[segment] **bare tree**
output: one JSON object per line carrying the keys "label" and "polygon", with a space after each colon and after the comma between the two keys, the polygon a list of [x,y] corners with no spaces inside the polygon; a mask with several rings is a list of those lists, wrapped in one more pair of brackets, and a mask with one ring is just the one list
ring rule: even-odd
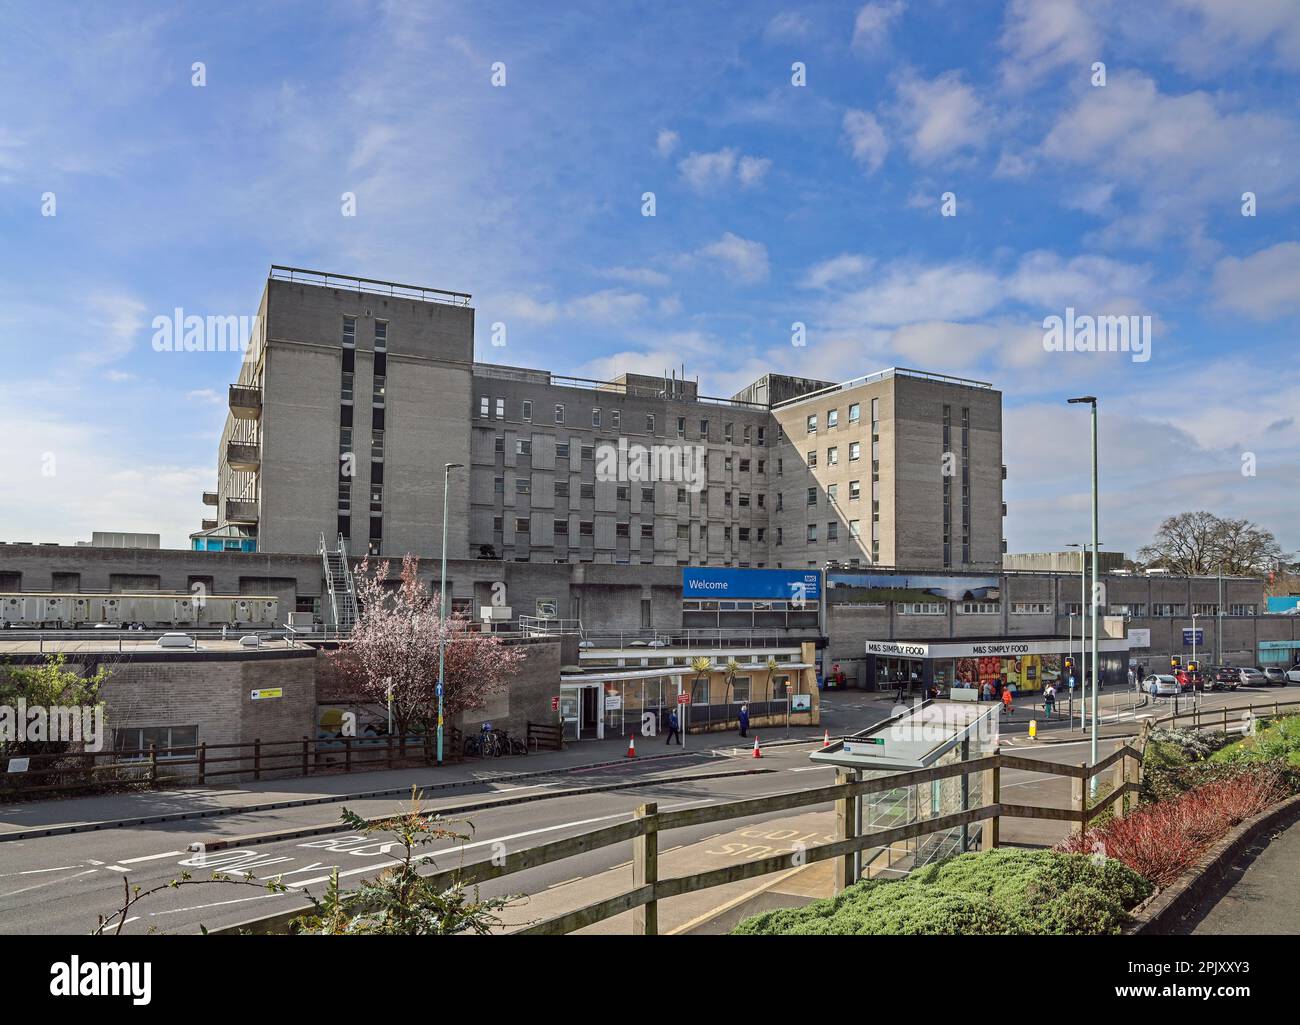
{"label": "bare tree", "polygon": [[1206,576],[1221,572],[1227,576],[1259,574],[1271,571],[1283,552],[1272,533],[1245,519],[1222,518],[1206,511],[1184,512],[1168,518],[1161,523],[1151,544],[1142,547],[1137,554],[1148,566],[1159,566],[1179,575]]}

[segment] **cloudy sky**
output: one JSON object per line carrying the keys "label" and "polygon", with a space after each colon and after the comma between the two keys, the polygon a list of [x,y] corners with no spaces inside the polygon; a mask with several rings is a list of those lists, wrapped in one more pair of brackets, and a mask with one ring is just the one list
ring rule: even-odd
{"label": "cloudy sky", "polygon": [[[251,315],[272,262],[470,291],[478,312],[478,358],[588,376],[685,366],[708,394],[729,395],[767,369],[838,380],[896,365],[988,380],[1003,391],[1010,550],[1055,550],[1088,534],[1087,413],[1063,399],[1088,391],[1101,397],[1102,542],[1132,553],[1164,516],[1195,507],[1259,520],[1289,549],[1300,549],[1300,338],[1300,5],[1291,0],[1012,0],[880,0],[876,2],[428,3],[345,0],[219,5],[0,3],[0,349],[0,539],[72,543],[98,529],[155,531],[180,548],[205,512],[198,495],[215,484],[216,446],[237,358],[227,353],[156,353],[150,343],[155,315]],[[1046,351],[1043,320],[1075,314],[1150,316],[1150,354]],[[806,345],[792,345],[792,324],[806,324]],[[492,345],[492,324],[506,325],[505,346]]]}

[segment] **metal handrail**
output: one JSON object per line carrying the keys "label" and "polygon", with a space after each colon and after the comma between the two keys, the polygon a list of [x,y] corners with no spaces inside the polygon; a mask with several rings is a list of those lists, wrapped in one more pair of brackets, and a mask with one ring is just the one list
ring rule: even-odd
{"label": "metal handrail", "polygon": [[279,265],[271,265],[269,279],[331,287],[345,287],[361,292],[460,305],[467,305],[472,297],[470,293],[464,293],[429,287],[405,284],[388,281]]}

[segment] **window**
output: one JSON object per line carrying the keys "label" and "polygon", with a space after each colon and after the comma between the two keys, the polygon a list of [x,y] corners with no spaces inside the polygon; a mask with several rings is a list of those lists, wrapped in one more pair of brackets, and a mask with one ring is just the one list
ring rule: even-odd
{"label": "window", "polygon": [[652,539],[654,535],[654,527],[653,523],[642,523],[640,526],[640,533],[642,538],[648,539]]}
{"label": "window", "polygon": [[992,615],[1000,613],[1000,602],[987,602],[974,601],[961,603],[958,610],[959,614],[968,615]]}
{"label": "window", "polygon": [[777,498],[776,511],[783,511],[783,493],[778,491]]}
{"label": "window", "polygon": [[556,497],[562,497],[567,499],[569,496],[569,481],[556,481],[554,485],[554,493]]}
{"label": "window", "polygon": [[758,446],[765,446],[765,428],[760,425],[757,429],[756,437]]}
{"label": "window", "polygon": [[616,537],[625,538],[631,537],[630,536],[629,524],[625,522],[618,522],[616,525]]}
{"label": "window", "polygon": [[517,494],[530,494],[530,480],[528,477],[518,476],[515,479],[516,485],[515,490]]}
{"label": "window", "polygon": [[860,537],[860,520],[849,520],[849,533],[851,538],[856,539]]}
{"label": "window", "polygon": [[377,460],[382,460],[384,456],[384,432],[381,430],[372,430],[371,458]]}
{"label": "window", "polygon": [[834,483],[828,485],[826,490],[827,492],[828,501],[833,504],[836,503],[838,494],[838,484]]}
{"label": "window", "polygon": [[1197,616],[1212,616],[1217,615],[1218,609],[1217,605],[1212,603],[1194,603],[1192,606],[1192,613]]}
{"label": "window", "polygon": [[370,488],[370,511],[374,513],[382,512],[383,486],[378,484],[372,484]]}
{"label": "window", "polygon": [[594,536],[594,521],[580,521],[579,528],[580,526],[579,532],[580,536]]}
{"label": "window", "polygon": [[495,399],[495,418],[501,420],[505,418],[505,399],[499,397]]}
{"label": "window", "polygon": [[809,436],[817,433],[817,414],[811,414],[807,416],[806,423],[806,432]]}
{"label": "window", "polygon": [[618,430],[621,426],[621,410],[611,410],[611,425],[613,429]]}
{"label": "window", "polygon": [[641,500],[643,504],[649,504],[653,505],[655,496],[653,487],[641,487]]}
{"label": "window", "polygon": [[1169,617],[1182,616],[1186,614],[1186,606],[1182,604],[1156,603],[1152,606],[1153,617]]}
{"label": "window", "polygon": [[356,320],[355,316],[343,316],[343,323],[342,345],[346,348],[355,348]]}
{"label": "window", "polygon": [[646,433],[652,435],[655,433],[656,425],[656,421],[655,414],[646,414],[645,421],[645,427]]}
{"label": "window", "polygon": [[490,414],[490,398],[485,396],[480,398],[479,415],[482,418],[489,418]]}
{"label": "window", "polygon": [[385,399],[385,390],[386,378],[378,375],[373,378],[372,399],[372,404],[378,406],[383,406]]}
{"label": "window", "polygon": [[500,515],[493,518],[493,529],[495,533],[503,533],[503,519]]}
{"label": "window", "polygon": [[570,446],[568,442],[559,442],[556,447],[556,455],[557,459],[569,459],[570,455]]}
{"label": "window", "polygon": [[677,433],[679,437],[684,436],[686,431],[686,418],[682,416],[677,417]]}
{"label": "window", "polygon": [[806,540],[811,543],[818,540],[817,524],[807,524]]}
{"label": "window", "polygon": [[757,540],[761,545],[765,540],[765,528],[759,527],[757,530]]}
{"label": "window", "polygon": [[678,503],[685,503],[688,501],[687,494],[687,490],[684,488],[677,488],[677,499]]}
{"label": "window", "polygon": [[738,503],[739,507],[746,508],[750,507],[750,494],[741,492],[738,497]]}
{"label": "window", "polygon": [[557,519],[553,521],[553,531],[556,536],[567,536],[569,524],[567,519]]}
{"label": "window", "polygon": [[806,455],[806,460],[808,467],[813,468],[817,466],[817,450],[809,450]]}
{"label": "window", "polygon": [[732,491],[724,491],[724,507],[732,507]]}
{"label": "window", "polygon": [[724,456],[724,471],[729,474],[733,468],[733,457],[729,456]]}
{"label": "window", "polygon": [[532,422],[532,402],[527,400],[522,401],[521,413],[521,417],[524,422]]}
{"label": "window", "polygon": [[531,441],[519,439],[516,442],[515,450],[517,455],[531,455]]}
{"label": "window", "polygon": [[580,482],[580,497],[584,499],[594,499],[594,482]]}
{"label": "window", "polygon": [[757,504],[759,508],[765,508],[765,493],[759,492],[757,495]]}
{"label": "window", "polygon": [[734,425],[731,423],[724,423],[724,442],[732,444],[733,438]]}
{"label": "window", "polygon": [[580,449],[580,458],[584,460],[590,460],[594,459],[594,445],[583,444]]}
{"label": "window", "polygon": [[197,742],[197,726],[165,726],[153,727],[113,729],[113,748],[124,761],[149,758],[148,751],[152,744],[158,758],[192,758]]}
{"label": "window", "polygon": [[849,450],[849,457],[850,461],[857,461],[860,457],[860,443],[855,441],[850,443]]}
{"label": "window", "polygon": [[827,412],[827,428],[830,429],[838,427],[838,409],[832,409]]}
{"label": "window", "polygon": [[1229,616],[1253,616],[1257,614],[1257,605],[1253,604],[1229,604]]}
{"label": "window", "polygon": [[700,438],[707,441],[709,432],[709,419],[700,419]]}
{"label": "window", "polygon": [[494,440],[494,453],[504,453],[504,437],[497,435]]}
{"label": "window", "polygon": [[1133,618],[1146,618],[1147,614],[1147,607],[1145,603],[1113,603],[1108,606],[1108,614],[1127,616]]}
{"label": "window", "polygon": [[628,501],[630,500],[630,488],[625,485],[620,485],[616,487],[616,499],[621,502]]}
{"label": "window", "polygon": [[828,465],[838,465],[838,448],[833,446],[828,448],[827,453],[827,461]]}
{"label": "window", "polygon": [[350,482],[340,482],[338,486],[338,511],[342,513],[350,512]]}
{"label": "window", "polygon": [[601,426],[601,410],[598,408],[593,408],[592,413],[592,428],[598,428]]}
{"label": "window", "polygon": [[1019,603],[1012,603],[1010,610],[1012,615],[1034,615],[1049,614],[1053,611],[1051,604],[1046,602],[1021,602]]}
{"label": "window", "polygon": [[503,494],[505,490],[504,480],[504,476],[496,476],[494,479],[494,492],[498,494]]}
{"label": "window", "polygon": [[744,445],[748,445],[751,444],[751,440],[752,430],[751,426],[747,425],[743,427],[743,432],[742,436]]}
{"label": "window", "polygon": [[838,541],[838,521],[832,521],[827,524],[827,541]]}
{"label": "window", "polygon": [[920,602],[916,603],[899,603],[898,608],[899,615],[941,615],[945,614],[944,603],[938,602]]}
{"label": "window", "polygon": [[740,472],[747,473],[750,471],[750,459],[741,459],[739,466]]}
{"label": "window", "polygon": [[563,404],[557,403],[554,408],[554,421],[556,425],[563,425],[565,421],[565,409]]}
{"label": "window", "polygon": [[746,527],[739,527],[739,540],[743,542],[748,542],[750,539],[750,528]]}
{"label": "window", "polygon": [[676,535],[679,540],[689,540],[689,531],[690,529],[688,524],[678,524],[676,530]]}
{"label": "window", "polygon": [[525,517],[515,517],[515,533],[529,533],[529,519]]}
{"label": "window", "polygon": [[860,499],[861,489],[859,480],[854,480],[849,482],[849,501],[856,501]]}
{"label": "window", "polygon": [[853,424],[858,423],[860,419],[860,403],[851,403],[848,409],[848,423]]}
{"label": "window", "polygon": [[818,489],[815,487],[809,487],[807,490],[807,506],[813,506],[817,505],[817,495]]}
{"label": "window", "polygon": [[354,389],[354,377],[353,373],[343,372],[341,376],[341,382],[340,399],[344,402],[352,402]]}
{"label": "window", "polygon": [[388,324],[386,321],[376,320],[374,327],[374,349],[377,353],[386,351],[387,331]]}
{"label": "window", "polygon": [[783,544],[783,528],[779,526],[776,530],[776,545],[779,546]]}

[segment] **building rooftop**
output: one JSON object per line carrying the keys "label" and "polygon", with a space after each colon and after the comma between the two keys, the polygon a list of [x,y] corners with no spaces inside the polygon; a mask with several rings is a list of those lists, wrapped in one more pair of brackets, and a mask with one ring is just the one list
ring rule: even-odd
{"label": "building rooftop", "polygon": [[465,306],[469,304],[472,295],[466,293],[368,278],[276,265],[272,265],[268,276],[270,280],[281,281],[327,288],[388,296],[392,297]]}

